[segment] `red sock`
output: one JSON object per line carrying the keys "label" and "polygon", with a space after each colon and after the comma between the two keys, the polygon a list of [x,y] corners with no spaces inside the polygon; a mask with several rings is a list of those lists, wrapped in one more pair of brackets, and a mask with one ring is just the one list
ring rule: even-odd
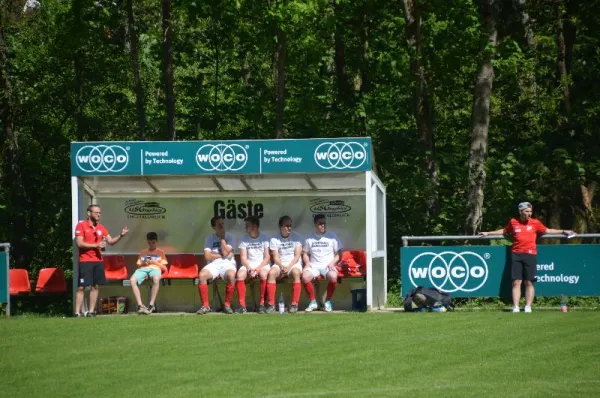
{"label": "red sock", "polygon": [[327,294],[326,299],[329,300],[330,300],[337,286],[337,282],[328,282],[327,289]]}
{"label": "red sock", "polygon": [[203,307],[209,307],[208,291],[208,287],[207,284],[199,284],[198,287],[199,293],[202,303]]}
{"label": "red sock", "polygon": [[234,284],[226,284],[225,291],[225,306],[231,306],[231,302],[234,294],[235,286]]}
{"label": "red sock", "polygon": [[265,279],[261,279],[260,282],[260,299],[259,303],[260,305],[264,305],[265,301],[265,296],[267,285],[267,280]]}
{"label": "red sock", "polygon": [[292,286],[292,300],[291,305],[298,305],[301,293],[301,283],[299,282],[294,282]]}
{"label": "red sock", "polygon": [[245,281],[242,281],[238,280],[237,282],[236,280],[236,285],[238,296],[239,303],[241,307],[246,307],[246,288]]}
{"label": "red sock", "polygon": [[314,301],[315,299],[314,287],[312,281],[305,283],[304,284],[304,285],[306,292],[309,297],[310,301]]}
{"label": "red sock", "polygon": [[267,283],[266,290],[267,288],[267,300],[269,305],[274,305],[275,303],[276,283]]}

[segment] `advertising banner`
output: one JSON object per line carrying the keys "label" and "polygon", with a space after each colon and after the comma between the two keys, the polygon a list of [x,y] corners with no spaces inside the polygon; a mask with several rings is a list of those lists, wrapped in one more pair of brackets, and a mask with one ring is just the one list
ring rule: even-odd
{"label": "advertising banner", "polygon": [[9,287],[8,274],[9,264],[7,252],[2,250],[0,253],[0,303],[7,303],[9,299]]}
{"label": "advertising banner", "polygon": [[[511,251],[510,246],[439,246],[437,247],[401,247],[402,290],[403,294],[418,286],[435,287],[456,297],[486,297],[511,296],[511,275],[510,271]],[[600,245],[573,245],[538,245],[536,296],[556,296],[562,294],[573,296],[600,296]]]}
{"label": "advertising banner", "polygon": [[245,232],[243,219],[253,215],[260,218],[260,230],[270,236],[279,232],[278,221],[281,216],[288,215],[293,219],[294,230],[304,236],[309,233],[314,232],[313,215],[321,213],[327,215],[327,230],[337,234],[344,248],[365,250],[366,244],[365,228],[366,222],[365,196],[359,195],[315,197],[299,195],[295,196],[267,197],[248,197],[196,198],[191,197],[179,198],[99,198],[98,203],[102,208],[101,223],[105,225],[112,236],[116,236],[125,225],[130,229],[129,234],[116,245],[107,247],[106,254],[117,253],[137,253],[146,246],[146,233],[152,231],[158,233],[159,239],[158,245],[168,253],[203,253],[205,238],[214,232],[210,224],[210,219],[216,215],[224,216],[226,230],[240,238]]}
{"label": "advertising banner", "polygon": [[293,173],[371,171],[371,138],[337,138],[331,139],[276,140],[208,141],[124,142],[71,142],[71,176],[94,175],[98,176],[117,175],[195,175]]}

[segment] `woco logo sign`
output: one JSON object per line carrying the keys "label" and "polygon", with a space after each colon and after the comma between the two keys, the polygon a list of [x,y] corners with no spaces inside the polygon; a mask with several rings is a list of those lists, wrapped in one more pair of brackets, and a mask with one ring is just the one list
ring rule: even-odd
{"label": "woco logo sign", "polygon": [[323,169],[333,169],[337,170],[350,169],[356,169],[362,166],[365,162],[367,158],[367,153],[365,148],[362,144],[355,142],[326,142],[321,144],[315,149],[314,158],[317,165]]}
{"label": "woco logo sign", "polygon": [[128,152],[131,147],[124,147],[117,145],[87,145],[80,148],[77,152],[75,158],[77,166],[84,172],[95,172],[102,173],[119,172],[123,170],[127,167],[129,160],[129,156]]}
{"label": "woco logo sign", "polygon": [[439,253],[429,252],[425,252],[418,255],[413,258],[409,266],[408,272],[410,281],[414,287],[422,285],[427,281],[434,287],[442,291],[450,293],[459,291],[464,292],[473,292],[481,288],[487,280],[489,271],[487,261],[483,258],[490,259],[489,253],[485,253],[483,257],[476,253],[468,251],[458,253],[450,251],[445,251]]}
{"label": "woco logo sign", "polygon": [[239,171],[245,166],[248,160],[248,155],[246,149],[248,149],[247,145],[244,147],[238,144],[206,144],[199,148],[196,154],[196,161],[198,166],[205,171]]}

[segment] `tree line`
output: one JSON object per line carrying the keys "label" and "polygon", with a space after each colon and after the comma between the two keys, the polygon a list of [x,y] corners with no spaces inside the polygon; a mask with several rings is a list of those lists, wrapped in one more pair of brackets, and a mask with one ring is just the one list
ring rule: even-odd
{"label": "tree line", "polygon": [[182,140],[372,136],[377,173],[387,186],[389,266],[391,278],[398,278],[398,249],[402,235],[475,233],[503,225],[521,200],[533,202],[536,215],[551,227],[569,227],[581,232],[598,232],[599,201],[595,195],[600,173],[600,87],[600,1],[596,0],[189,0],[97,0],[0,0],[0,67],[1,103],[0,240],[12,243],[13,265],[33,270],[48,265],[70,266],[71,250],[69,142],[93,140]]}

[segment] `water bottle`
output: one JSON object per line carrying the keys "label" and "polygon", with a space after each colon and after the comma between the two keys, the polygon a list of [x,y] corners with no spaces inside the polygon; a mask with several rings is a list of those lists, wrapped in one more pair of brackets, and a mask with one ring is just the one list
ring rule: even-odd
{"label": "water bottle", "polygon": [[285,303],[283,295],[281,292],[278,305],[279,312],[280,314],[284,314],[285,310]]}
{"label": "water bottle", "polygon": [[561,312],[567,312],[568,310],[564,295],[565,294],[561,294],[560,297],[560,304]]}

